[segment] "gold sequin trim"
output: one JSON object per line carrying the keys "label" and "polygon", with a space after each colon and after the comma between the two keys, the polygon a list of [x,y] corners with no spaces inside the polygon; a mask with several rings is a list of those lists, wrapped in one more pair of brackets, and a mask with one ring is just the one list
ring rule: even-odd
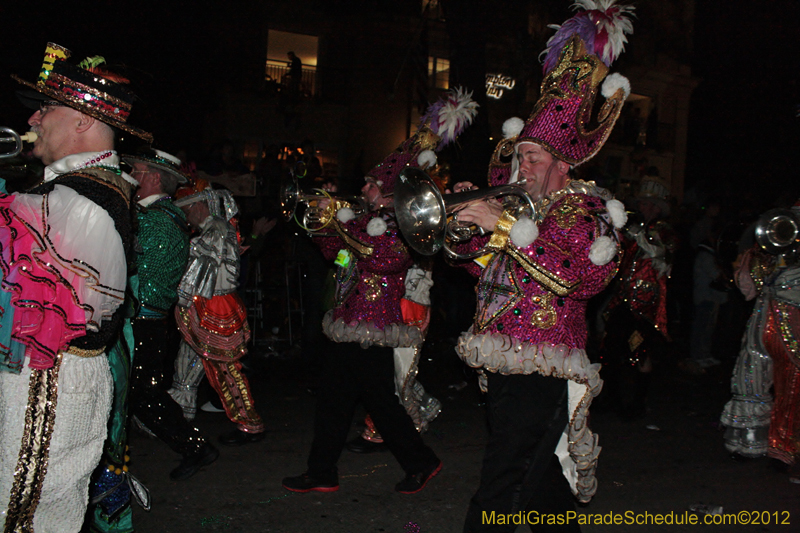
{"label": "gold sequin trim", "polygon": [[101,355],[105,352],[105,348],[95,349],[84,349],[72,346],[69,346],[65,352],[79,357],[88,358],[95,357]]}
{"label": "gold sequin trim", "polygon": [[539,265],[531,262],[527,256],[521,253],[513,247],[509,247],[506,252],[510,256],[517,261],[528,274],[538,283],[543,287],[553,293],[559,296],[566,296],[575,291],[581,283],[581,279],[571,283],[546,270]]}
{"label": "gold sequin trim", "polygon": [[53,433],[58,395],[58,376],[63,355],[59,354],[55,358],[53,367],[43,370],[33,369],[29,381],[29,393],[26,411],[25,424],[8,505],[4,531],[9,532],[33,532],[33,517],[41,497],[42,486],[47,470],[49,458],[50,442]]}
{"label": "gold sequin trim", "polygon": [[341,224],[337,219],[333,219],[333,226],[348,247],[352,249],[356,254],[363,258],[372,255],[374,251],[374,248],[360,241],[345,231]]}
{"label": "gold sequin trim", "polygon": [[537,310],[532,313],[531,324],[540,329],[547,329],[555,325],[557,321],[557,314],[553,302],[555,295],[549,293],[544,295],[538,295],[532,298],[533,303],[541,306],[541,309]]}

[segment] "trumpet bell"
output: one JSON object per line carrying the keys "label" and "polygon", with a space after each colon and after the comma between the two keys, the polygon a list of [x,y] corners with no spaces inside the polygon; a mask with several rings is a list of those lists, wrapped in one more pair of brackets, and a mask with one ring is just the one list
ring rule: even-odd
{"label": "trumpet bell", "polygon": [[445,231],[447,224],[447,214],[443,197],[433,181],[420,168],[408,167],[401,172],[395,185],[394,196],[395,212],[400,230],[411,247],[420,254],[428,256],[436,254],[444,245]]}
{"label": "trumpet bell", "polygon": [[787,209],[772,209],[763,214],[759,219],[756,225],[755,232],[756,241],[765,251],[775,254],[782,254],[796,250],[800,244],[800,221],[795,213]]}

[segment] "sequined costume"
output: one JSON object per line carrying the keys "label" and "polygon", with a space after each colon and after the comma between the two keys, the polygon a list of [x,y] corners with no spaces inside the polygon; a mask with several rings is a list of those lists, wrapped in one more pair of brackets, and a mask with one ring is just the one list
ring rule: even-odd
{"label": "sequined costume", "polygon": [[406,473],[422,472],[439,462],[434,452],[424,444],[411,419],[396,395],[394,349],[419,349],[423,339],[420,327],[404,322],[401,301],[406,291],[405,283],[407,272],[413,263],[407,247],[400,238],[393,212],[381,209],[344,222],[335,218],[327,229],[315,234],[315,240],[327,260],[337,260],[335,306],[323,317],[323,332],[334,342],[333,349],[326,357],[322,383],[318,392],[313,441],[308,460],[308,473],[324,475],[336,471],[336,464],[347,437],[357,401],[361,401],[390,450]]}
{"label": "sequined costume", "polygon": [[759,294],[745,331],[739,356],[736,362],[731,382],[732,398],[725,406],[720,421],[726,427],[725,446],[729,451],[748,457],[769,456],[791,465],[795,463],[800,453],[800,419],[798,415],[800,402],[800,363],[797,340],[800,329],[800,268],[795,264],[787,266],[783,260],[759,251],[749,251],[742,262],[745,268],[736,279],[741,289],[747,284]]}
{"label": "sequined costume", "polygon": [[654,220],[648,223],[642,221],[630,222],[623,235],[622,244],[624,251],[619,274],[612,286],[612,296],[603,312],[605,323],[599,358],[603,364],[604,396],[609,405],[618,410],[624,419],[632,419],[646,415],[646,400],[650,379],[650,355],[660,342],[670,339],[667,328],[667,282],[672,264],[672,256],[677,247],[677,236],[665,220]]}
{"label": "sequined costume", "polygon": [[[644,321],[649,324],[665,337],[669,338],[667,327],[667,296],[666,283],[672,266],[672,256],[677,248],[677,236],[665,220],[656,220],[646,224],[642,222],[632,223],[627,226],[621,243],[625,253],[620,268],[618,288],[607,308],[609,312],[621,305],[627,306],[636,318]],[[631,359],[631,364],[637,362]]]}
{"label": "sequined costume", "polygon": [[[181,346],[176,362],[173,386],[170,392],[182,406],[186,415],[193,416],[196,408],[196,392],[204,371],[210,383],[219,396],[228,417],[242,431],[253,434],[264,432],[265,426],[255,407],[248,380],[242,372],[241,358],[245,353],[250,334],[245,306],[237,291],[240,262],[240,244],[237,230],[229,218],[236,214],[235,202],[226,196],[227,216],[216,212],[213,205],[209,206],[212,214],[201,224],[200,234],[191,240],[189,259],[178,288],[179,300],[174,313],[182,336]],[[208,203],[220,203],[215,196]]]}
{"label": "sequined costume", "polygon": [[[430,423],[440,414],[442,406],[440,401],[428,393],[417,379],[419,358],[422,346],[394,348],[395,384],[398,397],[420,433],[424,433]],[[415,265],[408,270],[405,283],[406,291],[401,306],[405,323],[421,325],[425,322],[425,317],[430,315],[430,290],[433,284],[431,272]],[[367,441],[379,443],[383,441],[370,416],[366,416],[362,438]]]}
{"label": "sequined costume", "polygon": [[[605,287],[618,271],[617,258],[598,265],[589,255],[594,242],[617,239],[605,203],[613,198],[608,192],[589,182],[572,181],[566,187],[539,202],[539,237],[527,248],[518,248],[496,230],[493,238],[497,240],[496,253],[484,269],[474,262],[466,268],[480,279],[477,289],[478,305],[474,326],[460,337],[456,350],[467,365],[484,370],[482,386],[486,386],[487,374],[537,374],[568,380],[569,389],[570,421],[559,442],[557,452],[565,475],[579,499],[587,502],[596,490],[595,467],[600,449],[587,424],[588,409],[593,397],[599,393],[602,383],[599,374],[599,365],[590,363],[585,352],[587,332],[585,313],[587,300]],[[480,249],[485,240],[474,239],[464,250]],[[517,219],[507,210],[503,216],[509,228]]]}
{"label": "sequined costume", "polygon": [[[119,171],[117,154],[112,151],[72,154],[46,166],[44,182],[27,193],[3,197],[0,207],[4,221],[0,239],[5,253],[13,249],[43,275],[16,282],[15,266],[7,262],[8,256],[3,257],[5,280],[14,282],[12,290],[39,303],[29,305],[26,334],[18,338],[19,342],[37,341],[38,348],[25,350],[25,360],[18,375],[0,372],[0,502],[6,530],[78,531],[83,523],[88,497],[89,478],[100,459],[107,429],[106,425],[114,388],[105,352],[119,328],[126,275],[126,252],[131,245],[130,200],[134,182]],[[63,343],[49,344],[49,339],[60,330],[48,327],[48,311],[61,308],[65,318],[49,323],[60,329]],[[31,280],[48,288],[45,292],[28,291],[26,285]],[[24,232],[14,231],[16,224],[23,224]],[[84,315],[75,321],[74,308]]]}
{"label": "sequined costume", "polygon": [[189,233],[183,212],[173,205],[171,198],[164,193],[143,198],[137,204],[138,238],[139,245],[136,251],[137,276],[135,281],[139,308],[132,325],[135,343],[134,362],[130,380],[130,414],[172,449],[184,457],[200,453],[206,442],[200,431],[183,417],[182,409],[166,391],[172,377],[169,336],[170,321],[168,315],[177,299],[177,288],[188,256]]}

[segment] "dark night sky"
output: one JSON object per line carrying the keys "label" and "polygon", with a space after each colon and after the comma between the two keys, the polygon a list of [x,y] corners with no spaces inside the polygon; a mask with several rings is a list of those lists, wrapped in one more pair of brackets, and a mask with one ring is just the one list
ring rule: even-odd
{"label": "dark night sky", "polygon": [[[772,0],[765,2],[697,0],[692,73],[701,80],[692,98],[686,188],[696,184],[730,196],[754,195],[760,201],[772,201],[782,189],[800,194],[798,163],[800,133],[798,73],[800,69],[797,46],[800,3],[796,0]],[[217,89],[224,86],[227,75],[245,55],[229,52],[236,43],[237,20],[225,10],[253,3],[234,1],[224,3],[205,0],[190,2],[82,2],[69,12],[57,11],[47,2],[5,2],[0,12],[4,27],[0,52],[0,124],[22,129],[27,115],[11,95],[18,85],[8,77],[11,72],[32,80],[40,63],[47,40],[72,48],[76,59],[100,53],[113,63],[130,66],[130,77],[138,81],[137,93],[149,102],[150,116],[139,117],[138,125],[155,129],[162,139],[183,136],[190,143],[192,133],[200,130],[204,114],[213,108]],[[210,70],[209,65],[219,65],[221,71]]]}
{"label": "dark night sky", "polygon": [[703,0],[697,2],[697,11],[693,73],[702,80],[693,96],[691,108],[687,184],[708,181],[717,185],[719,191],[730,195],[771,202],[784,190],[794,200],[800,192],[800,119],[796,116],[800,103],[798,38],[800,34],[800,3],[795,0],[776,0],[761,2]]}

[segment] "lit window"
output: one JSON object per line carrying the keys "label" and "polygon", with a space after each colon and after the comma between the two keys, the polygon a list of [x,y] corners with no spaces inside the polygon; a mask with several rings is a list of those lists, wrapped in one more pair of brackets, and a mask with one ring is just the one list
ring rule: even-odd
{"label": "lit window", "polygon": [[433,56],[429,56],[428,65],[428,74],[432,84],[437,89],[449,90],[449,83],[450,67],[448,59],[438,58]]}
{"label": "lit window", "polygon": [[[300,90],[304,93],[310,95],[315,94],[315,75],[317,64],[318,50],[318,37],[273,30],[269,30],[268,38],[265,77],[267,81],[273,81],[282,86],[291,86]],[[300,80],[292,80],[290,72],[291,63],[290,52],[294,54],[300,61],[302,65],[302,74]]]}

